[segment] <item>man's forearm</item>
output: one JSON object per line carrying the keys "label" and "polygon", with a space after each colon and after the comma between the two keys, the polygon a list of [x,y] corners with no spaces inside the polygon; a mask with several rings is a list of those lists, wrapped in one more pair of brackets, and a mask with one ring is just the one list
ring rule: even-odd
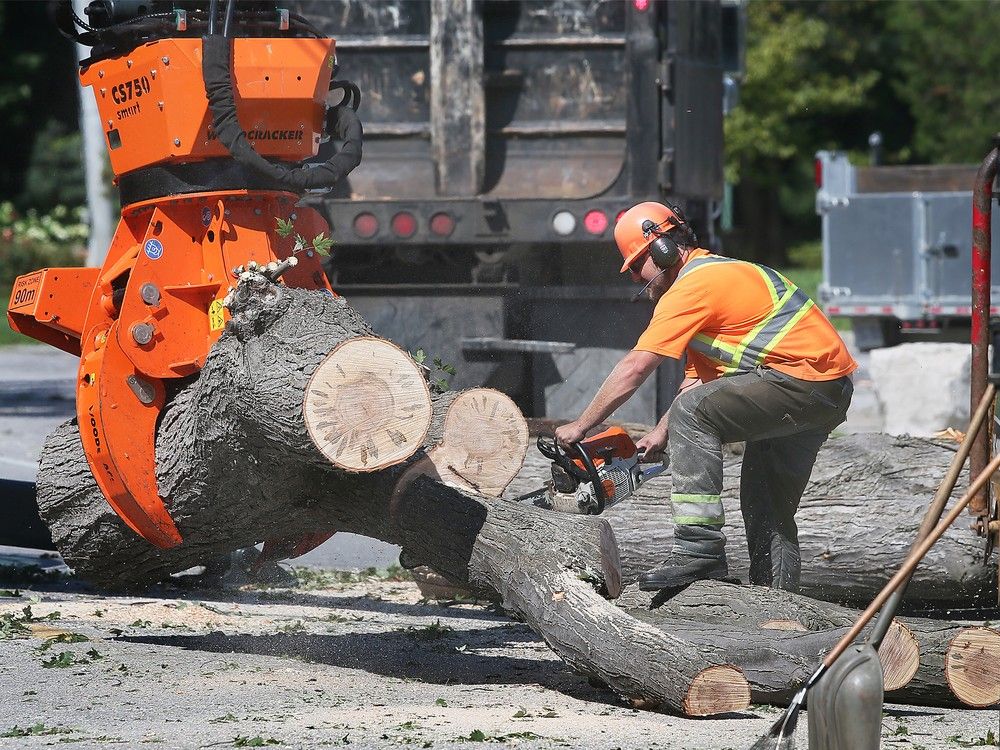
{"label": "man's forearm", "polygon": [[649,374],[634,367],[629,360],[625,359],[619,362],[602,385],[588,406],[578,418],[577,422],[586,430],[590,429],[604,421],[620,406],[630,398]]}

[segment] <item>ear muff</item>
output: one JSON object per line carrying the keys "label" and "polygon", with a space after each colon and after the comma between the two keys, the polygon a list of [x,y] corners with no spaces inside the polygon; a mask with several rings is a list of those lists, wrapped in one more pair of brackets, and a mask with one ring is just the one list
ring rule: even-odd
{"label": "ear muff", "polygon": [[668,235],[657,236],[650,244],[649,249],[650,255],[653,262],[658,268],[664,271],[669,270],[680,261],[680,248],[676,242]]}

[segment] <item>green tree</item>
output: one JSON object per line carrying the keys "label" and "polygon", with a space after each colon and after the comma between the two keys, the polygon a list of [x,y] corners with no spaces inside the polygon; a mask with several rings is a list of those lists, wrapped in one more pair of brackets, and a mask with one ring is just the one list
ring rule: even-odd
{"label": "green tree", "polygon": [[726,120],[727,178],[736,184],[737,222],[744,230],[734,250],[742,256],[776,264],[785,264],[787,243],[818,231],[813,206],[812,164],[815,151],[824,148],[866,148],[868,133],[884,124],[906,132],[908,119],[885,115],[897,109],[883,72],[893,40],[885,36],[887,4],[874,2],[780,2],[776,0],[755,0],[748,5],[747,71],[738,105]]}
{"label": "green tree", "polygon": [[888,28],[899,39],[899,54],[895,58],[895,90],[913,116],[913,156],[916,161],[935,163],[979,163],[989,149],[991,136],[1000,130],[1000,88],[996,87],[995,74],[1000,67],[1000,3],[995,0],[930,0],[923,2],[894,2],[889,5]]}

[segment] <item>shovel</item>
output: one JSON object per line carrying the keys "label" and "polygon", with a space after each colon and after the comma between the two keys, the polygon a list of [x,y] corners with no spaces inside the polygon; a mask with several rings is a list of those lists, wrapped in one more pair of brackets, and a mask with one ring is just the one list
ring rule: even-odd
{"label": "shovel", "polygon": [[[810,711],[809,750],[867,750],[879,747],[882,701],[882,673],[876,650],[884,637],[901,600],[906,586],[916,566],[1000,466],[1000,454],[991,461],[941,523],[937,524],[971,447],[972,441],[990,411],[996,386],[990,385],[977,408],[968,432],[926,514],[915,542],[901,567],[798,691],[783,714],[767,732],[749,750],[793,750],[795,727],[808,690],[815,715]],[[866,644],[851,648],[853,641],[884,605],[884,609]],[[829,672],[829,681],[822,690],[813,689],[821,677]],[[843,663],[834,663],[850,649]]]}

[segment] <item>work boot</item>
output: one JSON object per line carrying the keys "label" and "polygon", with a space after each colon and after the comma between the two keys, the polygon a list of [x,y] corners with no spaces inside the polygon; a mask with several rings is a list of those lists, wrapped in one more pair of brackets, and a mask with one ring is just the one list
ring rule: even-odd
{"label": "work boot", "polygon": [[725,537],[720,526],[680,525],[675,527],[674,548],[662,565],[639,575],[639,589],[646,591],[656,591],[669,588],[682,588],[698,580],[727,578],[728,568],[725,552]]}

